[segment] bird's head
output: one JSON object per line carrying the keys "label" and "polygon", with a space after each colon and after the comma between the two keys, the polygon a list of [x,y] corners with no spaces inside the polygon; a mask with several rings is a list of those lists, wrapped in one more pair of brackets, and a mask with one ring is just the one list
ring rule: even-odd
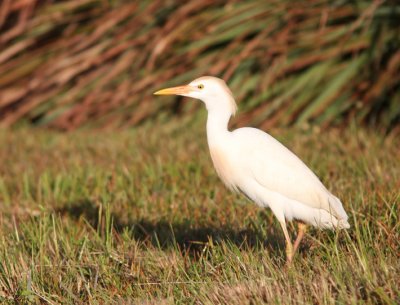
{"label": "bird's head", "polygon": [[187,85],[168,88],[160,90],[154,93],[156,95],[179,95],[198,99],[204,102],[209,112],[210,111],[229,111],[233,115],[236,113],[237,107],[231,91],[223,80],[215,77],[205,76],[194,80]]}

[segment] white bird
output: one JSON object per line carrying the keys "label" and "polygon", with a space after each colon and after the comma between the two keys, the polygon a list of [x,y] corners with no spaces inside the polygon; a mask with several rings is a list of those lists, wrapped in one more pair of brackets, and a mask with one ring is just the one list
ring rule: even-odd
{"label": "white bird", "polygon": [[[348,217],[339,199],[327,190],[318,178],[297,156],[278,141],[268,134],[258,129],[247,127],[229,131],[228,124],[230,117],[236,113],[237,107],[232,93],[224,81],[215,77],[205,76],[192,81],[187,85],[164,89],[157,91],[154,95],[178,95],[195,98],[203,101],[208,111],[207,124],[207,139],[212,160],[217,173],[227,187],[235,191],[240,191],[261,207],[269,207],[277,218],[282,228],[286,241],[286,255],[288,263],[290,263],[306,230],[306,225],[310,224],[318,228],[349,228]],[[299,230],[294,246],[291,241],[285,221],[299,220]]]}

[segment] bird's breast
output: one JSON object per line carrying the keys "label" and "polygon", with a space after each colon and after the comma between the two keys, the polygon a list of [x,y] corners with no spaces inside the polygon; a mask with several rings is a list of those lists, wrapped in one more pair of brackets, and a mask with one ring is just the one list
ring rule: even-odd
{"label": "bird's breast", "polygon": [[226,186],[231,189],[237,191],[235,179],[235,165],[232,161],[228,154],[223,150],[219,148],[215,147],[210,147],[210,153],[214,167],[218,175]]}

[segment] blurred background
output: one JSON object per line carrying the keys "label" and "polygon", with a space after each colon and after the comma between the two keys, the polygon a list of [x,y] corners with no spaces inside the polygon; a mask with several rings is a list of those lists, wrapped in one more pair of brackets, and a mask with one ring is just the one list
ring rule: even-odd
{"label": "blurred background", "polygon": [[0,0],[0,126],[5,127],[24,125],[44,126],[62,130],[91,127],[111,129],[129,127],[188,113],[195,117],[202,113],[200,103],[188,103],[177,97],[157,99],[151,94],[162,87],[182,84],[204,75],[218,76],[226,80],[235,95],[241,112],[234,124],[248,124],[266,129],[275,126],[346,126],[350,123],[372,127],[386,131],[399,131],[400,113],[400,7],[399,1],[327,1],[321,0],[299,1],[210,1],[159,1],[79,0],[64,1],[36,0]]}

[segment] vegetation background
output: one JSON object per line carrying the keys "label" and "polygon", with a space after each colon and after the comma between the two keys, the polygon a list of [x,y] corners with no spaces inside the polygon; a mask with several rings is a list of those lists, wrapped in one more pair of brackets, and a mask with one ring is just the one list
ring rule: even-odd
{"label": "vegetation background", "polygon": [[199,76],[210,75],[223,77],[235,92],[243,113],[239,123],[258,125],[266,128],[271,126],[316,123],[322,126],[344,124],[350,122],[374,124],[385,129],[393,129],[400,121],[400,15],[398,1],[370,1],[250,1],[131,1],[79,0],[67,1],[3,0],[0,7],[0,120],[3,127],[25,121],[38,125],[47,125],[69,130],[82,126],[120,127],[137,125],[145,121],[182,112],[193,112],[199,107],[193,104],[185,105],[175,99],[163,103],[155,102],[151,94],[157,89],[168,85],[185,83]]}
{"label": "vegetation background", "polygon": [[[220,304],[400,304],[400,165],[400,6],[398,1],[331,1],[321,0],[299,1],[224,1],[20,0],[0,0],[0,248],[0,302],[8,304]],[[225,78],[237,98],[240,113],[232,122],[233,127],[251,125],[267,130],[298,154],[342,201],[350,216],[351,229],[345,232],[310,231],[292,267],[285,267],[283,236],[272,214],[249,203],[242,197],[226,190],[213,172],[204,135],[205,112],[200,103],[180,98],[154,98],[151,93],[163,87],[182,84],[206,74]]]}

